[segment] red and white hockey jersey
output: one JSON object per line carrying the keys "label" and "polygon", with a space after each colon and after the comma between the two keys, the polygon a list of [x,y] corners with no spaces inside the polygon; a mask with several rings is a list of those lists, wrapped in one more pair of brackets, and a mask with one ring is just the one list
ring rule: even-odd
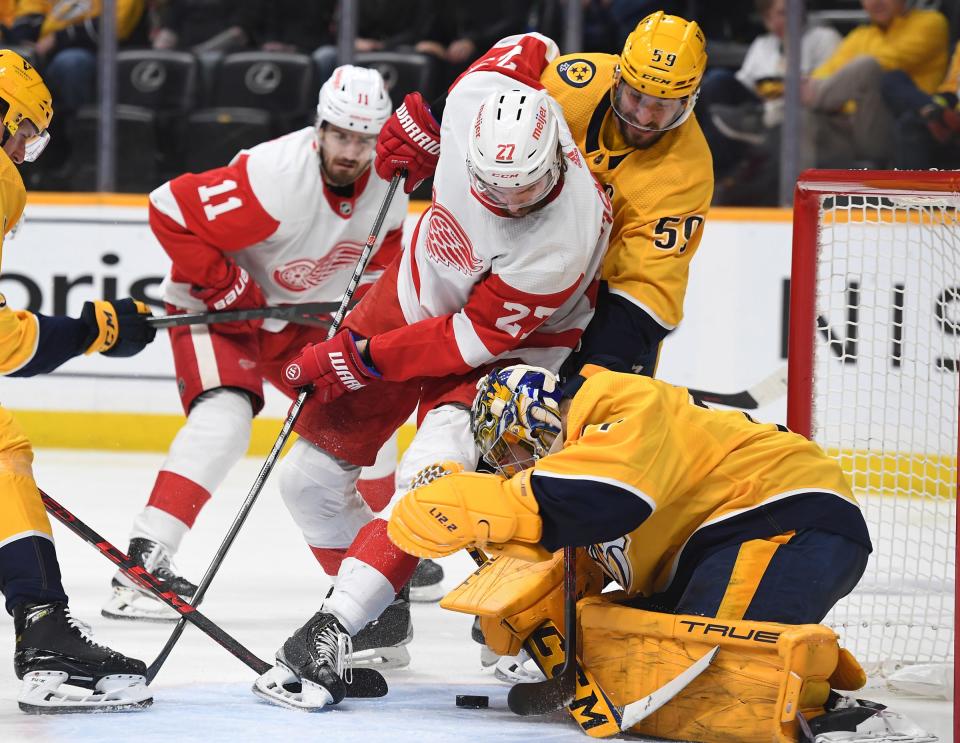
{"label": "red and white hockey jersey", "polygon": [[[228,166],[197,174],[183,174],[150,193],[150,223],[155,234],[174,264],[162,287],[164,301],[186,310],[204,310],[204,303],[190,294],[191,286],[210,287],[222,283],[228,257],[247,270],[262,290],[268,305],[339,300],[345,290],[389,186],[369,167],[353,185],[353,196],[340,196],[323,183],[314,127],[308,127],[240,152]],[[408,209],[408,198],[400,191],[395,195],[357,293],[361,294],[400,252],[403,223]],[[263,328],[275,332],[286,326],[284,321],[266,320]]]}
{"label": "red and white hockey jersey", "polygon": [[514,219],[485,206],[471,194],[467,167],[468,137],[482,100],[494,90],[541,89],[539,74],[557,54],[556,44],[537,33],[503,39],[456,81],[448,94],[441,127],[441,152],[435,176],[432,203],[418,223],[409,249],[402,255],[396,289],[407,326],[372,338],[370,355],[385,379],[393,382],[419,376],[459,375],[498,358],[509,358],[556,369],[573,349],[592,316],[599,267],[607,245],[612,218],[609,201],[594,180],[572,138],[559,108],[555,108],[566,167],[563,183],[546,206],[526,216]]}

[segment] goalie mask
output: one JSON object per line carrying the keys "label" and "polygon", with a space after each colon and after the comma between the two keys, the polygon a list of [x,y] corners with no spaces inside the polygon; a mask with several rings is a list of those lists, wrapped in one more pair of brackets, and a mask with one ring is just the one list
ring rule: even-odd
{"label": "goalie mask", "polygon": [[628,125],[645,132],[662,132],[678,127],[687,120],[694,108],[707,61],[705,36],[697,23],[658,11],[643,19],[628,37],[614,73],[614,82],[611,91],[611,102],[616,115]]}
{"label": "goalie mask", "polygon": [[469,135],[467,165],[473,195],[486,205],[495,209],[505,210],[513,216],[522,216],[548,196],[559,182],[563,168],[563,159],[559,141],[559,124],[550,99],[544,91],[509,90],[490,94],[485,98],[478,111]]}
{"label": "goalie mask", "polygon": [[555,375],[546,369],[524,365],[516,365],[492,371],[478,382],[478,393],[472,406],[471,421],[474,437],[484,461],[504,477],[509,477],[532,466],[538,459],[548,454],[561,432],[560,402],[561,394]]}

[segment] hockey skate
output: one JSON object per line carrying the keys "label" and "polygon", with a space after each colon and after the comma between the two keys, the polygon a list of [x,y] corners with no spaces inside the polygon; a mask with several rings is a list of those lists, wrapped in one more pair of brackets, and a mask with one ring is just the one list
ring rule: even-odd
{"label": "hockey skate", "polygon": [[[141,588],[119,570],[111,581],[112,594],[101,610],[102,616],[114,619],[127,619],[158,622],[173,622],[179,619],[180,615],[149,592]],[[169,552],[161,544],[145,538],[133,538],[130,543],[128,554],[135,562],[163,582],[184,599],[188,600],[196,593],[197,586],[172,572]]]}
{"label": "hockey skate", "polygon": [[536,663],[525,650],[521,649],[520,653],[515,656],[502,656],[497,660],[494,670],[494,675],[498,680],[512,685],[520,683],[530,683],[542,681],[546,678],[541,670],[537,667]]}
{"label": "hockey skate", "polygon": [[802,734],[800,743],[935,743],[940,740],[937,736],[925,731],[902,714],[890,710],[883,705],[870,701],[857,699],[831,692],[824,714],[807,721],[801,714],[798,718]]}
{"label": "hockey skate", "polygon": [[410,588],[410,601],[421,603],[437,602],[443,597],[444,593],[442,582],[444,575],[443,568],[433,560],[423,559],[419,563],[408,584]]}
{"label": "hockey skate", "polygon": [[406,585],[394,601],[384,611],[379,618],[367,624],[352,639],[352,666],[357,667],[368,667],[380,670],[406,668],[410,662],[410,656],[406,645],[414,638],[410,612],[409,589]]}
{"label": "hockey skate", "polygon": [[18,701],[21,710],[33,714],[127,711],[149,707],[152,703],[152,696],[146,686],[146,667],[142,661],[130,658],[93,642],[72,617],[66,604],[62,602],[30,604],[17,606],[14,611],[16,646],[14,660],[15,672],[23,681]]}
{"label": "hockey skate", "polygon": [[255,694],[269,702],[292,709],[307,711],[317,711],[340,702],[346,696],[346,683],[351,682],[350,659],[352,644],[350,637],[333,615],[322,612],[317,613],[288,639],[276,655],[277,664],[257,679],[252,688]]}

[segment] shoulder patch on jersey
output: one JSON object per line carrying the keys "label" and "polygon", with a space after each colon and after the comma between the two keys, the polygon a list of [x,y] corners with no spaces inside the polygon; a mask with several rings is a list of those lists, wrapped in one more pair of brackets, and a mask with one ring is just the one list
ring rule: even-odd
{"label": "shoulder patch on jersey", "polygon": [[575,58],[563,62],[558,65],[557,70],[559,75],[562,80],[573,87],[580,88],[584,87],[590,83],[596,72],[596,67],[594,63],[586,59],[580,58]]}

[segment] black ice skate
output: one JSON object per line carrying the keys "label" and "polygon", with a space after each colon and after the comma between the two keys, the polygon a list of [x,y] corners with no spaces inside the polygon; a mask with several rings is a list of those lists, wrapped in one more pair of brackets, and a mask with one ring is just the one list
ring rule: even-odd
{"label": "black ice skate", "polygon": [[369,667],[381,670],[405,668],[410,664],[410,654],[405,646],[414,638],[410,613],[409,586],[405,586],[392,604],[387,607],[379,618],[369,623],[352,638],[352,665],[356,667]]}
{"label": "black ice skate", "polygon": [[346,694],[346,684],[351,681],[350,658],[352,645],[350,636],[333,615],[318,611],[307,623],[293,634],[276,654],[277,664],[257,679],[252,688],[255,694],[272,703],[298,710],[315,711],[340,702]]}
{"label": "black ice skate", "polygon": [[831,691],[824,714],[807,721],[802,714],[798,715],[801,743],[936,743],[940,739],[918,725],[902,714],[888,709],[885,705],[844,695]]}
{"label": "black ice skate", "polygon": [[65,602],[18,605],[14,610],[16,645],[14,660],[15,672],[23,681],[18,701],[22,711],[33,714],[117,711],[126,711],[144,708],[152,705],[152,697],[146,686],[146,667],[142,661],[130,658],[92,641],[71,616]]}
{"label": "black ice skate", "polygon": [[[149,592],[141,588],[119,570],[111,581],[112,594],[101,610],[102,616],[114,619],[128,619],[159,622],[173,622],[179,619],[180,615]],[[170,555],[163,545],[145,538],[133,538],[128,549],[128,556],[140,566],[152,574],[176,593],[188,601],[196,592],[197,586],[172,571]]]}
{"label": "black ice skate", "polygon": [[442,582],[444,575],[443,568],[433,560],[423,559],[419,563],[413,575],[408,584],[410,589],[410,601],[417,602],[437,602],[443,597],[444,593]]}

